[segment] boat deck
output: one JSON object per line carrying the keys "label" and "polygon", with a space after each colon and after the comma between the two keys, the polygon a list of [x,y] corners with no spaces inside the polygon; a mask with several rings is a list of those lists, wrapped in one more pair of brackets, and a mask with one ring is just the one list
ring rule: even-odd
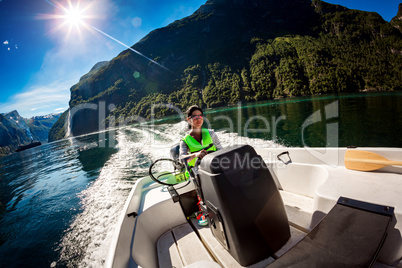
{"label": "boat deck", "polygon": [[[199,265],[206,264],[211,268],[211,261],[220,264],[216,267],[238,268],[242,267],[217,240],[212,234],[211,230],[207,227],[202,227],[197,224],[197,220],[193,218],[189,223],[182,224],[168,231],[160,237],[157,243],[158,259],[160,267],[185,267],[191,264],[198,263]],[[313,216],[313,202],[312,198],[307,197],[283,191],[280,192],[284,202],[290,226],[291,237],[286,244],[271,257],[246,267],[255,268],[267,267],[293,247],[305,237],[311,228],[310,223]],[[377,262],[372,266],[375,268],[382,268],[393,267]]]}
{"label": "boat deck", "polygon": [[[160,237],[157,243],[158,259],[160,267],[184,267],[190,264],[205,261],[216,261],[222,267],[242,267],[216,239],[212,234],[209,228],[199,226],[196,219],[192,218],[190,222],[178,226],[168,231]],[[290,223],[291,237],[287,243],[280,250],[276,252],[274,257],[277,258],[281,256],[306,236],[309,223],[312,215],[313,201],[311,198],[300,196],[294,194],[281,191],[281,195],[284,200]],[[256,264],[249,266],[254,268],[265,267],[276,260],[272,256]],[[291,223],[294,220],[299,223]],[[300,225],[301,219],[304,224]]]}
{"label": "boat deck", "polygon": [[184,267],[193,263],[204,261],[214,262],[214,260],[188,222],[180,225],[165,233],[157,242],[158,260],[160,267],[168,267],[166,268],[175,267],[177,268]]}

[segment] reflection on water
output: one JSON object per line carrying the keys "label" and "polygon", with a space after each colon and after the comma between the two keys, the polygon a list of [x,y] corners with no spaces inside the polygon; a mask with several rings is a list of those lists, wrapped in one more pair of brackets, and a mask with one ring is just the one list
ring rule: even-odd
{"label": "reflection on water", "polygon": [[[301,98],[287,99],[247,105],[243,104],[225,109],[207,110],[207,120],[212,128],[216,130],[225,130],[245,137],[271,140],[284,145],[294,147],[319,147],[334,146],[345,147],[351,145],[362,147],[402,147],[401,133],[402,119],[402,91],[386,94],[368,94],[332,96],[313,96]],[[329,140],[328,136],[336,141]]]}
{"label": "reflection on water", "polygon": [[[203,110],[206,116],[204,126],[213,129],[237,134],[242,137],[255,138],[266,140],[270,140],[283,145],[293,147],[344,147],[352,145],[360,147],[402,147],[401,133],[402,115],[402,92],[384,92],[382,93],[368,93],[333,95],[313,96],[284,99],[253,103],[242,103],[228,107]],[[181,114],[165,119],[158,120],[158,124],[175,123],[179,122]],[[328,140],[328,135],[336,141]],[[313,123],[307,122],[313,119]]]}
{"label": "reflection on water", "polygon": [[[96,180],[103,165],[111,155],[118,151],[114,148],[96,148],[85,150],[77,146],[70,140],[64,140],[59,142],[44,145],[11,155],[0,160],[0,262],[7,267],[50,267],[50,259],[57,259],[59,254],[54,249],[56,242],[62,238],[63,234],[75,216],[82,212],[81,200],[79,193],[86,189],[90,183]],[[88,136],[86,143],[96,142],[98,137]]]}

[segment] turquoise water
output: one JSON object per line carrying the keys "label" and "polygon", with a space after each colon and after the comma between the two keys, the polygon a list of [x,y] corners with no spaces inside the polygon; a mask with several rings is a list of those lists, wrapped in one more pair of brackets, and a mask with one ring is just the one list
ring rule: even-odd
{"label": "turquoise water", "polygon": [[101,169],[105,163],[116,150],[108,148],[95,148],[81,150],[66,140],[65,141],[49,144],[28,150],[0,159],[0,262],[2,267],[50,267],[49,261],[59,259],[59,243],[74,218],[83,211],[80,194],[92,183],[98,179]]}
{"label": "turquoise water", "polygon": [[[122,129],[54,142],[11,155],[0,159],[0,267],[102,267],[105,262],[114,227],[127,196],[135,180],[147,174],[150,163],[156,159],[168,156],[171,145],[176,144],[186,131],[186,124],[174,118],[159,121],[158,125],[129,126]],[[237,143],[245,143],[261,147],[296,146],[377,146],[402,147],[402,93],[397,93],[330,96],[320,96],[279,100],[253,104],[243,104],[222,109],[206,110],[206,124],[216,130],[224,146]]]}

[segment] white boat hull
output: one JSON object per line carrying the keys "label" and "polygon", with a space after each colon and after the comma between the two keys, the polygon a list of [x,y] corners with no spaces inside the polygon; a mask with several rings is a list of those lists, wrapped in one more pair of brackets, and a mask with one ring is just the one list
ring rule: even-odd
{"label": "white boat hull", "polygon": [[[377,259],[378,263],[384,264],[391,267],[397,265],[402,257],[402,166],[390,166],[371,172],[364,172],[345,169],[344,162],[345,148],[284,148],[262,149],[256,148],[257,153],[261,155],[273,175],[286,207],[290,226],[303,233],[312,230],[335,205],[340,196],[346,197],[362,201],[394,207],[395,216],[391,223],[387,238]],[[116,226],[115,234],[110,249],[107,267],[159,267],[156,246],[159,238],[169,230],[187,222],[179,204],[173,202],[166,188],[152,181],[150,177],[145,177],[136,182],[128,198],[119,221]],[[359,148],[359,150],[371,151],[381,155],[391,160],[401,160],[402,154],[400,148]],[[277,155],[288,150],[290,159],[284,156],[283,162],[278,160]],[[142,219],[126,216],[133,212],[139,213]],[[193,188],[191,184],[184,189],[178,190],[184,192]]]}

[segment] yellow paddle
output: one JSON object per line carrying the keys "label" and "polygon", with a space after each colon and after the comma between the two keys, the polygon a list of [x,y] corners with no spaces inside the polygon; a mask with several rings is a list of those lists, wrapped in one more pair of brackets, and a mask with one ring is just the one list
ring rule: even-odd
{"label": "yellow paddle", "polygon": [[375,153],[366,151],[354,150],[347,150],[345,154],[345,167],[349,169],[363,171],[371,171],[375,170],[391,165],[402,165],[402,161],[392,161],[385,158]]}

